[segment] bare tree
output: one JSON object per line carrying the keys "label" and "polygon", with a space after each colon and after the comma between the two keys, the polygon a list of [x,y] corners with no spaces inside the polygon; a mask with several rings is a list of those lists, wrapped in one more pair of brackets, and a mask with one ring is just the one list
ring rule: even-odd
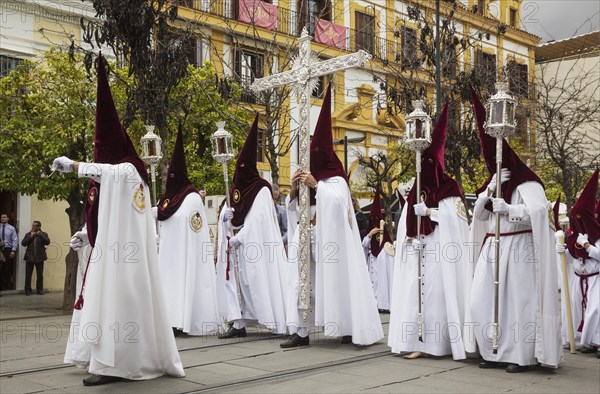
{"label": "bare tree", "polygon": [[540,140],[539,149],[540,156],[546,163],[543,177],[561,187],[566,198],[565,203],[570,207],[575,202],[578,191],[583,187],[589,177],[589,173],[600,165],[600,122],[598,116],[600,112],[600,73],[597,68],[597,57],[581,57],[538,63],[537,84],[538,107],[534,115]]}

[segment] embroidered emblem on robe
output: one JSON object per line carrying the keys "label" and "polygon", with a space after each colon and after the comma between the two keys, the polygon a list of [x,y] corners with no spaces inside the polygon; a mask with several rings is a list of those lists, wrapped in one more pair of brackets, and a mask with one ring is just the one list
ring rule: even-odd
{"label": "embroidered emblem on robe", "polygon": [[462,219],[468,222],[467,213],[466,208],[462,200],[463,199],[457,199],[455,205],[456,211],[458,216]]}
{"label": "embroidered emblem on robe", "polygon": [[202,218],[198,210],[195,211],[191,213],[189,221],[190,227],[194,232],[198,232],[201,230],[203,223]]}
{"label": "embroidered emblem on robe", "polygon": [[144,188],[143,184],[139,183],[141,184],[134,186],[134,192],[133,197],[132,204],[137,211],[141,213],[143,213],[145,210],[146,205],[145,200]]}

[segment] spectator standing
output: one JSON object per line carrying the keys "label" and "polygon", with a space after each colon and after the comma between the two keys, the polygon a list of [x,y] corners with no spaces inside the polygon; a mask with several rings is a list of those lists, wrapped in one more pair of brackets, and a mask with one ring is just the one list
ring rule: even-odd
{"label": "spectator standing", "polygon": [[26,247],[24,259],[26,263],[25,293],[27,296],[31,295],[32,290],[31,285],[31,281],[34,265],[36,270],[36,289],[38,295],[43,295],[43,275],[44,263],[47,258],[46,247],[50,242],[48,234],[42,230],[40,221],[33,221],[31,231],[26,234],[22,242],[22,246]]}
{"label": "spectator standing", "polygon": [[18,236],[15,227],[8,223],[10,219],[7,213],[2,213],[0,216],[0,237],[4,243],[3,248],[5,259],[0,272],[0,288],[4,290],[11,289],[14,282],[14,263],[18,246]]}

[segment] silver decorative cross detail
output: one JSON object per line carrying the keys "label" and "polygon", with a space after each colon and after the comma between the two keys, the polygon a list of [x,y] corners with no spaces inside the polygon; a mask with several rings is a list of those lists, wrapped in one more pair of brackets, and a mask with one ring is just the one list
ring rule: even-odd
{"label": "silver decorative cross detail", "polygon": [[[310,121],[310,96],[318,77],[348,69],[361,66],[373,56],[362,50],[355,53],[323,61],[319,61],[317,57],[311,52],[311,39],[305,26],[298,41],[299,45],[299,53],[293,63],[291,70],[256,80],[251,87],[254,92],[258,92],[283,86],[289,84],[300,95],[299,104],[300,117],[299,124],[299,139],[300,145],[299,168],[303,170],[310,170],[309,149],[310,133],[309,129]],[[298,307],[303,313],[303,319],[306,319],[310,303],[310,238],[309,233],[310,219],[310,209],[309,188],[301,183],[299,191],[300,220],[299,225],[299,261],[300,283]]]}

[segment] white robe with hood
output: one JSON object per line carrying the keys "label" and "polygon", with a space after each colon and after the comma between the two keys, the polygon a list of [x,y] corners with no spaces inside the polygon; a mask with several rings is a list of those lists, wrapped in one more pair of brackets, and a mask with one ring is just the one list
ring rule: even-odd
{"label": "white robe with hood", "polygon": [[202,199],[198,193],[189,193],[174,214],[167,219],[159,222],[160,230],[159,253],[159,267],[169,313],[170,325],[190,335],[204,335],[219,331],[220,321],[217,311],[216,282],[216,275],[213,256],[213,245],[210,239],[207,220]]}
{"label": "white robe with hood", "polygon": [[323,327],[325,336],[352,336],[352,342],[357,345],[370,345],[380,340],[384,336],[375,298],[368,271],[348,186],[344,179],[338,176],[318,181],[318,191],[316,197],[316,207],[311,207],[312,213],[316,213],[316,224],[312,229],[311,280],[314,288],[311,303],[313,309],[305,321],[298,308],[299,286],[299,234],[298,227],[299,213],[296,199],[290,202],[288,197],[286,204],[288,208],[288,248],[290,268],[290,278],[287,297],[287,323],[291,333],[297,332],[298,328],[312,326]]}
{"label": "white robe with hood", "polygon": [[[263,187],[257,194],[240,230],[236,235],[240,242],[236,249],[230,252],[230,265],[229,280],[226,279],[228,233],[231,237],[230,222],[223,222],[224,210],[220,213],[218,227],[217,296],[219,317],[223,322],[232,322],[236,320],[256,321],[260,325],[269,329],[276,334],[286,334],[285,293],[284,287],[287,282],[287,260],[270,188]],[[242,310],[239,303],[234,258],[238,258],[240,289],[242,293]]]}
{"label": "white robe with hood", "polygon": [[432,220],[437,219],[437,225],[432,233],[420,236],[424,245],[422,267],[422,291],[423,341],[419,342],[418,329],[418,252],[406,235],[406,222],[408,203],[404,205],[398,228],[394,277],[388,344],[394,353],[419,351],[436,356],[452,354],[454,360],[466,359],[464,334],[463,330],[465,299],[464,289],[467,280],[465,267],[468,262],[468,242],[469,230],[465,215],[459,215],[457,207],[463,203],[459,197],[448,197],[439,202],[439,207]]}
{"label": "white robe with hood", "polygon": [[500,237],[499,319],[500,337],[497,355],[492,352],[492,329],[494,305],[494,292],[495,250],[493,244],[494,236],[489,236],[483,244],[486,233],[495,234],[495,214],[482,208],[482,215],[473,217],[471,241],[480,252],[473,255],[477,258],[471,290],[471,328],[474,332],[481,356],[487,361],[511,363],[523,366],[540,364],[556,368],[562,360],[560,302],[558,291],[554,233],[549,221],[548,204],[541,184],[531,181],[519,185],[511,196],[508,215],[501,215],[501,233],[533,230],[527,233]]}
{"label": "white robe with hood", "polygon": [[[79,163],[79,176],[92,178],[101,184],[98,214],[98,229],[85,284],[83,308],[73,316],[74,321],[79,318],[77,340],[89,344],[89,372],[93,374],[119,377],[134,380],[152,379],[166,374],[178,377],[185,376],[169,321],[159,272],[155,236],[155,223],[150,211],[149,189],[131,163],[115,164]],[[73,357],[68,346],[66,358]],[[81,364],[86,360],[76,360]]]}

